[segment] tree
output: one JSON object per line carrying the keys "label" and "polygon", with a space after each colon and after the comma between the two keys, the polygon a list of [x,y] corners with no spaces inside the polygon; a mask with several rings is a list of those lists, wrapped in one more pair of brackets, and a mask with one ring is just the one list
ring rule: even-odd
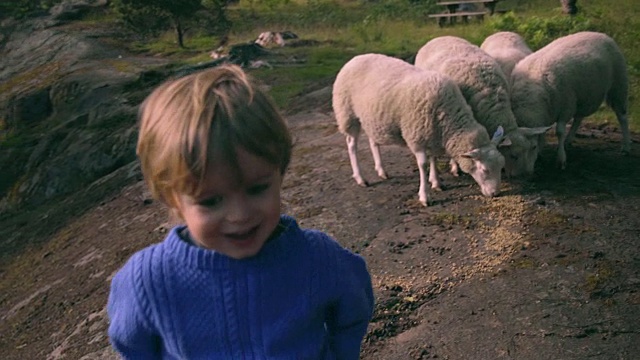
{"label": "tree", "polygon": [[174,30],[177,38],[178,45],[182,48],[184,47],[184,24],[199,11],[204,9],[201,0],[113,0],[112,5],[115,11],[126,24],[136,30],[152,34],[165,29],[171,26]]}
{"label": "tree", "polygon": [[229,32],[232,25],[231,21],[228,19],[226,9],[228,5],[233,1],[231,0],[202,0],[202,4],[206,11],[207,16],[204,16],[205,27],[213,33],[220,35],[224,38]]}
{"label": "tree", "polygon": [[7,0],[8,1],[0,1],[0,19],[8,17],[23,18],[37,13],[46,11],[54,5],[63,1],[61,0],[15,0],[11,1]]}

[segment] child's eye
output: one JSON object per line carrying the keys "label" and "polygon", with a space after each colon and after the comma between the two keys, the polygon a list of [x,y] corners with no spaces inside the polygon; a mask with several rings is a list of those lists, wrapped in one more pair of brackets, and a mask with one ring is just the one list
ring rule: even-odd
{"label": "child's eye", "polygon": [[198,201],[198,205],[206,207],[214,207],[218,205],[222,202],[222,197],[220,196],[216,196],[208,198]]}
{"label": "child's eye", "polygon": [[264,184],[258,184],[250,187],[247,192],[248,192],[249,195],[257,195],[261,194],[267,190],[270,186],[269,182]]}

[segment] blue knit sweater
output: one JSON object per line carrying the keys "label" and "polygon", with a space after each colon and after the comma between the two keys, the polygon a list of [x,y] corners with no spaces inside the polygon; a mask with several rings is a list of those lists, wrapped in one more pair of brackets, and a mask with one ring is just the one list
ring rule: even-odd
{"label": "blue knit sweater", "polygon": [[125,359],[358,359],[361,343],[373,311],[374,302],[370,277],[363,259],[340,246],[337,242],[322,232],[300,229],[293,218],[282,215],[280,223],[286,228],[278,236],[268,241],[257,255],[249,259],[235,260],[219,253],[192,245],[180,238],[181,227],[173,228],[165,240],[135,253],[113,278],[107,307],[110,320],[109,335],[112,345]]}

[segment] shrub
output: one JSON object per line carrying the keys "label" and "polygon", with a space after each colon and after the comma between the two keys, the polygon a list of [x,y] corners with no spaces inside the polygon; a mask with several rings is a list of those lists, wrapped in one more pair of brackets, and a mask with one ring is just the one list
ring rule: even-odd
{"label": "shrub", "polygon": [[535,16],[524,19],[518,17],[511,12],[499,17],[491,18],[488,25],[492,31],[512,31],[518,33],[523,36],[529,45],[534,51],[546,45],[552,41],[560,37],[577,32],[590,30],[597,31],[594,26],[589,20],[579,16],[570,16],[560,15],[544,18]]}

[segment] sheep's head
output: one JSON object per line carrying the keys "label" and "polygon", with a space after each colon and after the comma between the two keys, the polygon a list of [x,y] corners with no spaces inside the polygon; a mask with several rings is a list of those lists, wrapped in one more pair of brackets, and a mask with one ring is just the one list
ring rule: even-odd
{"label": "sheep's head", "polygon": [[503,139],[504,135],[502,127],[499,127],[489,144],[479,148],[474,149],[461,155],[457,161],[461,170],[466,173],[472,176],[481,189],[483,196],[492,197],[498,195],[500,190],[502,170],[505,165],[505,157],[497,150],[497,144]]}
{"label": "sheep's head", "polygon": [[274,36],[275,36],[273,32],[262,32],[255,41],[255,43],[259,44],[260,46],[265,47],[272,42],[273,42]]}
{"label": "sheep's head", "polygon": [[533,173],[536,160],[542,144],[539,140],[544,139],[544,135],[551,127],[526,128],[522,127],[510,132],[503,137],[497,145],[498,149],[505,158],[505,173],[507,177],[515,177],[523,174],[530,175]]}

